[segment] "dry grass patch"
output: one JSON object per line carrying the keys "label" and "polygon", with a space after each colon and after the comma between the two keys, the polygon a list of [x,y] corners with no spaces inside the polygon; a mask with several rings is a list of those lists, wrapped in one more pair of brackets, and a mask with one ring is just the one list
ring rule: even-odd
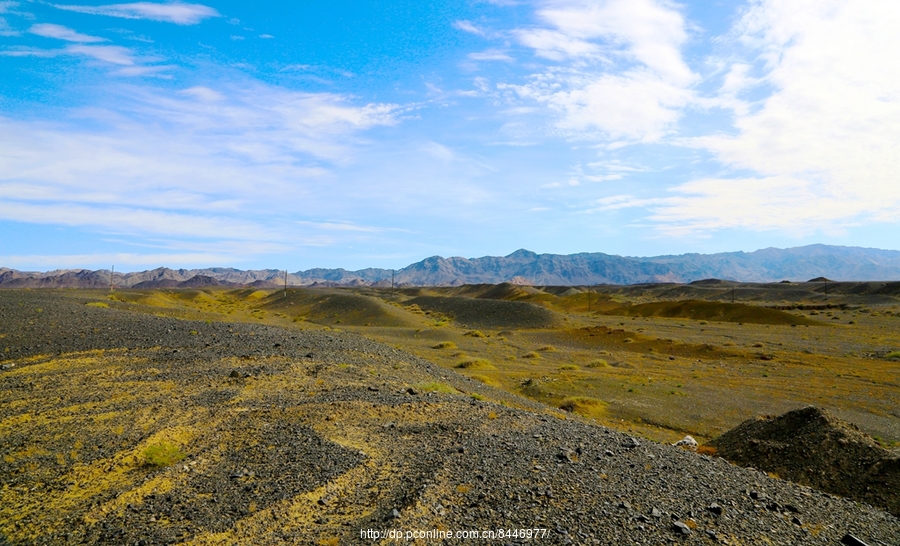
{"label": "dry grass patch", "polygon": [[587,367],[592,368],[603,368],[610,367],[610,365],[606,359],[593,359],[588,363]]}
{"label": "dry grass patch", "polygon": [[558,350],[552,345],[545,345],[538,348],[537,351],[544,352],[555,352]]}
{"label": "dry grass patch", "polygon": [[184,459],[186,456],[179,447],[172,443],[168,442],[162,442],[148,446],[143,452],[142,457],[144,464],[148,466],[165,467],[170,466]]}
{"label": "dry grass patch", "polygon": [[593,418],[605,417],[607,409],[607,403],[595,398],[583,396],[574,396],[566,398],[560,403],[559,408],[570,413],[577,413],[583,416]]}
{"label": "dry grass patch", "polygon": [[541,355],[536,352],[532,351],[522,355],[522,358],[529,359],[540,359]]}
{"label": "dry grass patch", "polygon": [[416,385],[416,388],[425,392],[434,392],[452,394],[456,394],[460,391],[445,383],[437,382],[432,381]]}
{"label": "dry grass patch", "polygon": [[460,361],[456,366],[456,368],[463,369],[471,369],[494,370],[497,368],[488,360],[483,358],[470,358]]}
{"label": "dry grass patch", "polygon": [[453,349],[457,348],[456,344],[454,342],[450,341],[443,341],[431,347],[434,349]]}

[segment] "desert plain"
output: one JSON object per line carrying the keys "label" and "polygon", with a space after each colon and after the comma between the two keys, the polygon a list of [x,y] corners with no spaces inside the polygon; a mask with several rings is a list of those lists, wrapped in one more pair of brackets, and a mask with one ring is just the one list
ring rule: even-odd
{"label": "desert plain", "polygon": [[[793,483],[776,474],[731,465],[704,444],[749,419],[815,405],[851,423],[889,453],[900,447],[900,283],[735,283],[713,280],[686,284],[573,287],[539,287],[508,284],[428,288],[345,288],[114,290],[0,290],[0,544],[359,544],[428,543],[659,544],[837,544],[848,532],[872,545],[900,544],[900,521],[881,509]],[[388,530],[493,531],[493,538],[401,539],[371,534]],[[670,446],[688,434],[701,444],[697,452]]]}

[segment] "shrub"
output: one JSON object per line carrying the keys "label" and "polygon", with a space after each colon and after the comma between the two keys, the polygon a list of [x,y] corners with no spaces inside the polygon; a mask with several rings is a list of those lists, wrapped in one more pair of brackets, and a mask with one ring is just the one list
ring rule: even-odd
{"label": "shrub", "polygon": [[560,372],[561,371],[576,371],[580,369],[578,365],[572,364],[567,364],[559,367]]}
{"label": "shrub", "polygon": [[541,355],[536,352],[532,351],[522,355],[522,358],[531,359],[537,359],[541,358]]}
{"label": "shrub", "polygon": [[549,345],[545,345],[538,348],[537,351],[544,352],[555,352],[556,350],[555,346]]}
{"label": "shrub", "polygon": [[436,382],[432,381],[416,385],[416,389],[428,392],[449,393],[451,394],[459,392],[456,389],[449,385],[444,383]]}
{"label": "shrub", "polygon": [[594,398],[582,396],[575,396],[564,399],[558,407],[564,411],[578,413],[584,416],[591,417],[600,417],[604,415],[606,411],[607,404],[601,400]]}
{"label": "shrub", "polygon": [[445,341],[437,344],[432,347],[434,349],[453,349],[457,347],[452,341]]}
{"label": "shrub", "polygon": [[893,352],[889,352],[886,356],[886,358],[891,359],[900,359],[900,351],[891,351]]}
{"label": "shrub", "polygon": [[98,308],[108,308],[109,306],[107,303],[103,302],[90,302],[86,304],[86,306]]}
{"label": "shrub", "polygon": [[485,338],[487,337],[484,333],[479,330],[472,330],[465,332],[464,335],[477,338]]}
{"label": "shrub", "polygon": [[466,369],[496,369],[489,360],[481,358],[470,358],[462,361],[457,364],[455,368]]}
{"label": "shrub", "polygon": [[604,359],[594,359],[589,362],[588,367],[591,368],[600,368],[609,367],[608,361]]}
{"label": "shrub", "polygon": [[144,463],[149,466],[164,467],[177,463],[185,458],[185,454],[180,450],[178,446],[168,442],[161,442],[161,443],[150,445],[142,452]]}

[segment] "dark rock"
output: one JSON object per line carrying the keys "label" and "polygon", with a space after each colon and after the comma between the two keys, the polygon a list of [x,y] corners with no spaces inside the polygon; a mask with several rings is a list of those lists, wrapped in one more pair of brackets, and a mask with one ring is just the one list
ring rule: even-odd
{"label": "dark rock", "polygon": [[847,533],[841,540],[841,544],[848,546],[868,546],[866,543],[851,534]]}

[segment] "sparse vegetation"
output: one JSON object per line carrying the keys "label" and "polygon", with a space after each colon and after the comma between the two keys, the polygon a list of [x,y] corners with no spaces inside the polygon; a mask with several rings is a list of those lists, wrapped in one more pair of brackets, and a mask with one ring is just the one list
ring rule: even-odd
{"label": "sparse vegetation", "polygon": [[900,351],[893,351],[886,354],[886,358],[888,359],[895,360],[900,360]]}
{"label": "sparse vegetation", "polygon": [[610,366],[606,359],[592,359],[588,364],[588,368],[605,368]]}
{"label": "sparse vegetation", "polygon": [[489,360],[482,358],[469,358],[457,363],[456,368],[465,369],[496,369]]}
{"label": "sparse vegetation", "polygon": [[465,336],[468,336],[476,338],[485,338],[487,337],[484,333],[479,330],[469,330],[464,333]]}
{"label": "sparse vegetation", "polygon": [[458,391],[450,385],[445,383],[432,381],[418,384],[413,388],[426,392],[434,392],[452,394],[458,393]]}
{"label": "sparse vegetation", "polygon": [[583,416],[593,418],[604,417],[607,410],[607,404],[601,400],[595,398],[583,396],[576,396],[564,399],[560,404],[558,408],[571,413],[577,413]]}
{"label": "sparse vegetation", "polygon": [[186,456],[177,445],[169,442],[162,442],[148,446],[143,452],[142,457],[145,465],[157,467],[167,467],[183,460]]}
{"label": "sparse vegetation", "polygon": [[450,341],[443,341],[431,347],[434,349],[453,349],[457,348],[456,344],[454,342]]}
{"label": "sparse vegetation", "polygon": [[86,304],[85,305],[89,307],[102,308],[107,308],[110,306],[105,302],[90,302]]}

